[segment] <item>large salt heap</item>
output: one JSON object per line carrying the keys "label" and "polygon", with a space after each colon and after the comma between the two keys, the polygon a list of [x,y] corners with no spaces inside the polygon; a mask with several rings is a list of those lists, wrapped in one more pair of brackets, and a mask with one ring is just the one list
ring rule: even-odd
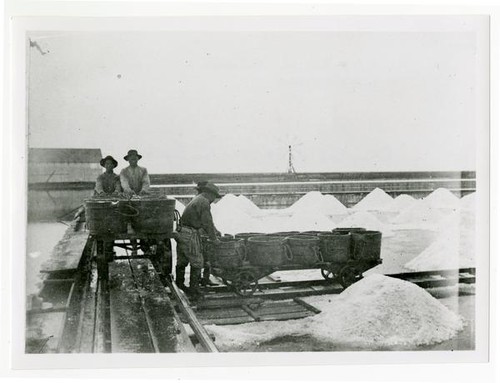
{"label": "large salt heap", "polygon": [[366,196],[353,207],[354,210],[365,211],[375,210],[378,211],[389,211],[393,210],[393,198],[380,188],[375,188]]}
{"label": "large salt heap", "polygon": [[336,227],[346,228],[355,227],[362,227],[371,230],[380,231],[385,237],[393,235],[393,232],[384,224],[369,212],[360,211],[353,214],[347,217],[336,225]]}
{"label": "large salt heap", "polygon": [[440,231],[438,239],[412,260],[405,264],[405,268],[416,271],[455,269],[475,266],[475,214],[465,211],[463,212],[455,212],[449,216],[440,223]]}
{"label": "large salt heap", "polygon": [[256,225],[254,219],[248,212],[254,209],[249,204],[250,201],[243,197],[243,199],[231,194],[227,194],[219,201],[213,205],[211,209],[215,225],[222,233],[231,234],[254,231]]}
{"label": "large salt heap", "polygon": [[418,200],[403,211],[391,222],[400,228],[427,229],[436,230],[437,225],[446,217],[446,213],[439,209],[434,209],[428,206],[422,200]]}
{"label": "large salt heap", "polygon": [[335,226],[334,222],[329,218],[323,214],[317,212],[313,212],[305,210],[297,210],[288,221],[289,229],[287,230],[306,231],[312,230],[325,231],[331,231]]}
{"label": "large salt heap", "polygon": [[337,302],[326,307],[322,307],[323,312],[311,320],[319,326],[331,329],[330,337],[338,337],[353,342],[366,343],[380,346],[409,345],[419,345],[437,343],[453,337],[463,326],[462,319],[439,302],[423,289],[409,282],[381,275],[375,274],[365,278],[351,286],[341,293]]}
{"label": "large salt heap", "polygon": [[400,194],[395,198],[393,203],[392,206],[393,210],[398,211],[402,211],[410,207],[416,202],[415,198],[409,195],[405,194]]}
{"label": "large salt heap", "polygon": [[376,349],[381,347],[416,346],[441,342],[451,338],[464,327],[463,319],[447,308],[423,289],[411,283],[379,274],[375,274],[365,278],[351,286],[338,296],[321,296],[305,298],[308,302],[322,311],[317,315],[302,319],[287,321],[268,321],[226,326],[207,326],[215,335],[217,345],[224,351],[237,350],[241,351],[264,342],[286,336],[309,336],[323,343],[327,343],[360,346],[366,349]]}
{"label": "large salt heap", "polygon": [[448,190],[444,188],[439,188],[433,191],[433,192],[423,199],[424,204],[429,208],[448,209],[458,209],[460,206],[459,198],[454,194]]}
{"label": "large salt heap", "polygon": [[250,215],[254,214],[258,214],[260,210],[255,204],[243,195],[237,196],[231,194],[227,194],[213,205],[213,209],[218,211],[222,210],[226,211],[237,210],[242,211]]}
{"label": "large salt heap", "polygon": [[467,210],[475,210],[476,204],[476,193],[474,192],[475,193],[471,193],[465,196],[460,199],[460,205],[462,209]]}
{"label": "large salt heap", "polygon": [[311,191],[306,194],[286,210],[293,214],[297,213],[308,212],[312,215],[315,214],[326,215],[330,216],[342,214],[348,211],[346,207],[332,195],[324,195],[318,191]]}

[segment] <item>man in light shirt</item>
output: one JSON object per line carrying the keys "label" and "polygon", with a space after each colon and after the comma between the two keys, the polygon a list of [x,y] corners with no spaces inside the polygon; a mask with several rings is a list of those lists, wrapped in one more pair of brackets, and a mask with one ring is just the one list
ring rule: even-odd
{"label": "man in light shirt", "polygon": [[120,180],[123,191],[128,196],[148,194],[150,187],[150,179],[146,168],[138,166],[138,162],[142,157],[142,155],[138,154],[137,150],[131,149],[124,158],[130,165],[122,170],[120,173]]}

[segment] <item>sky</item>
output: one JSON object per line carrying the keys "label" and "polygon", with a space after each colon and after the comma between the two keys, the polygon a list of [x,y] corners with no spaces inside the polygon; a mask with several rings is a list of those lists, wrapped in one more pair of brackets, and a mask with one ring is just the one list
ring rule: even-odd
{"label": "sky", "polygon": [[476,170],[477,49],[474,32],[422,31],[418,32],[376,31],[255,31],[43,32],[31,32],[27,58],[29,147],[101,148],[104,155],[113,155],[119,162],[119,168],[126,166],[123,157],[130,148],[136,149],[144,156],[140,163],[153,173],[242,172],[286,172],[288,165],[288,145],[292,145],[293,165],[297,172]]}

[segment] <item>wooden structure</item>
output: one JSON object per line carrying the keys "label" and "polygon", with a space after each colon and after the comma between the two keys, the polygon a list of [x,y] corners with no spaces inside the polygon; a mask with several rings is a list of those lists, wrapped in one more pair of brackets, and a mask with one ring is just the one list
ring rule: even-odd
{"label": "wooden structure", "polygon": [[80,205],[82,201],[91,195],[97,178],[102,172],[99,162],[102,157],[100,149],[66,149],[44,148],[30,148],[28,155],[28,220],[47,220],[57,218],[69,213]]}

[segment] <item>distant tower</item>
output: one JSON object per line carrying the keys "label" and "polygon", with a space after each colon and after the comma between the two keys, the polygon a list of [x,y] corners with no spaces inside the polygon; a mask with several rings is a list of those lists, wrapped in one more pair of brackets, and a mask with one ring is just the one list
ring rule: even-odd
{"label": "distant tower", "polygon": [[292,162],[292,148],[290,144],[289,146],[289,156],[288,169],[287,173],[290,174],[294,174],[296,173]]}

